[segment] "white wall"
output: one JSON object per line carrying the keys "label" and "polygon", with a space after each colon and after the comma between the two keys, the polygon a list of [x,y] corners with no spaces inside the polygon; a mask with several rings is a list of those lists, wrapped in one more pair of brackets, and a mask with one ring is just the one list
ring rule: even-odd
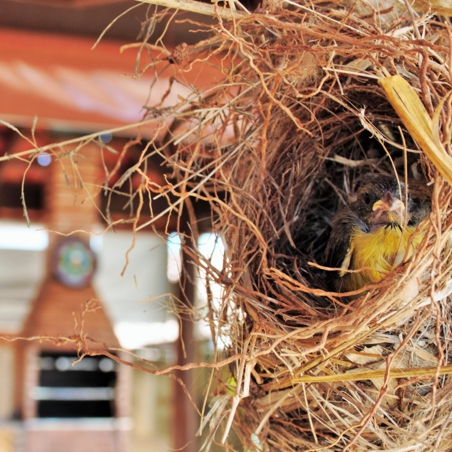
{"label": "white wall", "polygon": [[13,374],[12,370],[14,367],[13,347],[0,345],[0,350],[0,420],[5,420],[11,417],[13,408],[13,394],[14,390],[13,381]]}
{"label": "white wall", "polygon": [[[126,254],[133,242],[133,233],[120,231],[121,232],[108,232],[102,235],[102,244],[98,256],[98,267],[94,281],[94,286],[106,310],[116,327],[115,330],[123,346],[134,348],[147,343],[165,342],[163,334],[173,327],[167,314],[170,288],[167,278],[167,247],[165,238],[152,233],[139,233],[136,237],[136,241],[133,249],[128,256],[129,261],[123,277],[121,274],[127,261]],[[136,336],[136,347],[134,347],[134,341],[125,342],[121,336],[128,335],[130,340],[131,334]],[[163,340],[158,340],[161,335]]]}

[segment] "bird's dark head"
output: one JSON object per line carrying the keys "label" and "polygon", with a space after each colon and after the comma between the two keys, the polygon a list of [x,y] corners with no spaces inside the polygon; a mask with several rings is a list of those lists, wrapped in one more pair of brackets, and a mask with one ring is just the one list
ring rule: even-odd
{"label": "bird's dark head", "polygon": [[[412,202],[409,193],[407,199],[406,189],[404,184],[393,177],[385,176],[377,176],[358,190],[356,201],[349,206],[367,226],[369,231],[377,229],[383,226],[392,225],[401,226],[408,222],[411,216]],[[408,200],[407,207],[404,203]]]}

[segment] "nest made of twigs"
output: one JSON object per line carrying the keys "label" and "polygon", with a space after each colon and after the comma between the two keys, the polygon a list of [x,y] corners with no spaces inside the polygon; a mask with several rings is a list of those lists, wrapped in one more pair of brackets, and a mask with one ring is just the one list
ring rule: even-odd
{"label": "nest made of twigs", "polygon": [[[224,238],[227,251],[223,270],[215,269],[194,251],[191,255],[208,272],[206,283],[216,282],[224,288],[221,302],[211,303],[209,316],[215,341],[226,338],[228,360],[232,378],[220,381],[215,403],[206,418],[214,426],[210,444],[220,424],[224,433],[215,439],[227,445],[231,421],[247,450],[265,451],[352,450],[452,450],[450,380],[451,264],[450,256],[451,190],[446,177],[390,101],[380,81],[397,73],[411,86],[430,119],[431,135],[449,158],[452,151],[451,136],[451,26],[449,18],[433,14],[421,3],[351,1],[343,2],[265,0],[254,13],[214,5],[211,11],[219,21],[210,27],[212,37],[194,46],[179,48],[177,62],[182,72],[194,62],[215,56],[224,75],[223,83],[186,102],[192,106],[175,122],[167,140],[166,160],[180,181],[173,191],[190,203],[200,199],[210,202],[214,230]],[[352,301],[328,290],[322,260],[334,213],[352,198],[357,188],[373,174],[399,175],[418,198],[431,198],[432,211],[425,223],[426,234],[415,256]]]}

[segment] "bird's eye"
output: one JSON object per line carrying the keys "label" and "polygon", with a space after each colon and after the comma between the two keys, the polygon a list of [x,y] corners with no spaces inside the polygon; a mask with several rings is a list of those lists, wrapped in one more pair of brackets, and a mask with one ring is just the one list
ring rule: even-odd
{"label": "bird's eye", "polygon": [[369,194],[367,192],[364,196],[364,201],[368,206],[371,202],[371,198]]}

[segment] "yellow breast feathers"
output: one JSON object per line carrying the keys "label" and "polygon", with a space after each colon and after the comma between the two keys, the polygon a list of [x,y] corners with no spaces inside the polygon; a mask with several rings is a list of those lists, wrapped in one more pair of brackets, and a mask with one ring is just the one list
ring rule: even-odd
{"label": "yellow breast feathers", "polygon": [[346,257],[342,265],[343,271],[341,277],[345,274],[348,269],[358,270],[349,274],[347,290],[356,290],[367,284],[377,282],[383,278],[388,272],[401,263],[406,261],[412,256],[415,249],[422,240],[422,234],[417,234],[412,237],[415,227],[409,226],[403,227],[397,224],[392,224],[381,227],[374,232],[364,232],[359,229],[353,230],[350,240],[350,247]]}

